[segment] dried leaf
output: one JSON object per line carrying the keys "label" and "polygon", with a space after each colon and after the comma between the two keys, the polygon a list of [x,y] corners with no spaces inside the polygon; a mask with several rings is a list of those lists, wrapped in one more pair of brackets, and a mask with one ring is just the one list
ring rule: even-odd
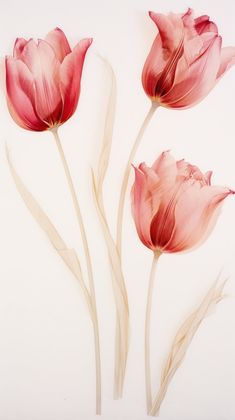
{"label": "dried leaf", "polygon": [[89,293],[87,289],[83,280],[80,264],[79,260],[76,253],[74,249],[69,249],[53,224],[49,218],[36,200],[27,188],[18,174],[15,169],[12,163],[10,158],[8,149],[6,147],[6,154],[10,170],[17,189],[25,204],[32,215],[42,229],[46,234],[53,246],[61,257],[67,266],[79,282],[79,283],[82,288],[86,300],[88,305],[88,308],[93,319],[93,313]]}
{"label": "dried leaf", "polygon": [[118,362],[119,372],[116,372],[116,378],[119,384],[119,390],[122,390],[125,372],[128,351],[129,343],[129,314],[128,299],[119,256],[117,250],[116,245],[110,231],[103,208],[103,202],[99,202],[103,199],[98,194],[93,171],[92,170],[93,192],[98,214],[106,243],[109,255],[110,264],[112,269],[113,277],[112,275],[115,301],[117,313],[117,335],[118,339],[116,344],[118,345],[117,352],[119,356]]}
{"label": "dried leaf", "polygon": [[184,359],[187,350],[190,344],[202,321],[214,310],[217,303],[224,297],[222,294],[224,286],[227,280],[226,280],[218,286],[218,278],[209,290],[201,303],[195,311],[191,313],[179,329],[176,334],[164,367],[162,372],[160,388],[153,402],[152,408],[149,414],[154,416],[158,415],[161,404],[164,398],[171,380]]}
{"label": "dried leaf", "polygon": [[99,158],[97,171],[96,182],[98,194],[100,195],[102,188],[103,183],[109,162],[112,141],[114,122],[115,117],[116,101],[116,80],[115,75],[111,66],[108,61],[103,58],[102,56],[98,55],[99,57],[105,65],[110,77],[110,92],[108,102],[104,128],[104,132],[102,145],[101,152]]}

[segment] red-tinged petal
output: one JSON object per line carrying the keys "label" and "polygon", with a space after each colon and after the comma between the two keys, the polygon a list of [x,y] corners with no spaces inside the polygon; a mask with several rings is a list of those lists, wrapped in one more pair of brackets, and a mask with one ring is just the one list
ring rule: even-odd
{"label": "red-tinged petal", "polygon": [[[157,64],[158,57],[154,56],[154,48],[156,53],[159,48],[156,38],[156,44],[153,46],[147,61],[146,73],[143,84],[146,88],[146,93],[151,91],[153,95],[148,95],[157,99],[170,89],[174,81],[176,67],[178,61],[182,55],[183,52],[184,28],[183,22],[180,15],[177,15],[172,13],[167,16],[150,12],[150,16],[157,26],[159,30],[159,35],[161,39],[161,44],[162,52],[159,54],[161,58],[159,64]],[[163,59],[166,63],[165,66],[160,74],[158,72],[163,63]]]}
{"label": "red-tinged petal", "polygon": [[150,190],[154,187],[159,180],[159,176],[157,174],[153,169],[148,167],[145,163],[141,163],[139,166],[138,170],[139,170],[143,173],[145,177],[145,181],[146,187]]}
{"label": "red-tinged petal", "polygon": [[153,98],[155,97],[156,87],[158,81],[166,65],[168,57],[165,53],[163,48],[161,39],[158,34],[155,39],[145,63],[142,74],[142,81],[143,87],[146,93],[149,97]]}
{"label": "red-tinged petal", "polygon": [[54,50],[56,56],[59,61],[62,62],[66,55],[70,54],[71,53],[71,49],[67,39],[63,31],[59,28],[55,28],[55,29],[48,33],[45,39],[45,41],[49,43],[52,47]]}
{"label": "red-tinged petal", "polygon": [[[166,172],[162,174],[160,181],[161,187],[161,203],[157,214],[153,220],[151,226],[151,237],[154,244],[164,249],[167,245],[171,237],[176,223],[175,216],[175,209],[178,202],[188,189],[193,188],[198,191],[203,185],[207,185],[206,179],[197,166],[185,163],[184,161],[177,161],[174,166],[178,169],[177,177],[168,176],[166,166]],[[169,172],[173,172],[171,166],[168,167]],[[170,184],[169,179],[174,180],[174,182]]]}
{"label": "red-tinged petal", "polygon": [[184,42],[183,36],[177,48],[168,61],[157,83],[155,90],[155,95],[160,98],[166,93],[171,90],[171,89],[174,84],[175,79],[175,75],[178,63],[183,54],[184,50],[184,45],[183,40]]}
{"label": "red-tinged petal", "polygon": [[[151,221],[153,217],[153,210],[157,211],[161,199],[157,197],[157,191],[152,198],[152,191],[147,189],[146,182],[146,176],[139,168],[135,168],[135,181],[131,191],[132,203],[132,211],[136,226],[137,232],[142,243],[150,249],[154,250],[154,247],[151,241],[150,232],[150,227]],[[154,189],[157,190],[157,182]],[[154,205],[152,201],[154,197]]]}
{"label": "red-tinged petal", "polygon": [[74,48],[72,52],[66,56],[60,68],[60,83],[61,93],[63,100],[63,106],[64,104],[63,112],[61,116],[61,122],[65,122],[67,120],[72,116],[76,109],[80,93],[80,85],[82,73],[83,66],[86,53],[88,49],[92,42],[92,39],[84,39],[79,42]]}
{"label": "red-tinged petal", "polygon": [[226,47],[221,49],[221,61],[219,70],[217,74],[217,80],[224,75],[225,72],[228,71],[231,66],[235,64],[235,47]]}
{"label": "red-tinged petal", "polygon": [[42,131],[47,129],[47,125],[39,118],[35,110],[34,101],[34,92],[35,94],[34,81],[32,75],[26,65],[22,62],[9,57],[10,58],[6,58],[6,85],[9,109],[12,116],[16,123],[22,127],[29,130],[38,131]]}
{"label": "red-tinged petal", "polygon": [[151,168],[156,172],[159,177],[161,181],[161,188],[163,196],[163,200],[164,199],[164,195],[166,191],[168,195],[169,190],[175,183],[177,175],[177,167],[176,162],[172,155],[171,155],[169,151],[164,151],[154,163]]}
{"label": "red-tinged petal", "polygon": [[[175,207],[175,226],[174,231],[170,240],[164,249],[170,252],[178,252],[192,248],[200,243],[207,238],[208,227],[210,227],[210,232],[216,221],[218,214],[216,211],[221,202],[232,192],[226,188],[213,186],[205,186],[201,188],[198,188],[198,183],[185,190],[184,194],[181,195]],[[186,219],[188,223],[184,223]]]}
{"label": "red-tinged petal", "polygon": [[216,80],[216,74],[217,76],[220,61],[221,41],[221,37],[215,37],[215,38],[211,45],[189,68],[188,73],[183,81],[178,84],[175,84],[171,91],[162,98],[161,101],[171,108],[186,108],[194,105],[202,100],[210,91],[214,87]]}
{"label": "red-tinged petal", "polygon": [[28,42],[28,41],[23,38],[17,38],[15,42],[14,48],[13,51],[13,57],[17,59],[21,59],[21,54],[25,47]]}
{"label": "red-tinged petal", "polygon": [[173,156],[171,155],[169,150],[161,153],[161,154],[153,164],[152,167],[156,173],[161,177],[159,178],[164,178],[165,175],[170,172],[170,175],[173,177],[174,181],[177,173],[176,162]]}
{"label": "red-tinged petal", "polygon": [[193,18],[194,13],[192,9],[190,8],[188,8],[187,12],[182,16],[182,20],[184,25],[185,33],[185,41],[193,39],[197,34],[195,29],[194,16]]}
{"label": "red-tinged petal", "polygon": [[184,192],[185,186],[183,181],[181,180],[170,186],[169,187],[165,179],[161,179],[160,185],[161,199],[160,205],[157,212],[152,220],[150,231],[152,243],[157,247],[164,249],[169,240],[172,235],[173,230],[175,225],[175,207],[179,196]]}
{"label": "red-tinged petal", "polygon": [[210,18],[206,14],[195,19],[195,28],[197,32],[199,35],[206,32],[213,32],[217,34],[218,34],[218,30],[217,25],[213,22],[209,20]]}
{"label": "red-tinged petal", "polygon": [[204,176],[205,179],[208,186],[212,185],[211,184],[211,179],[213,172],[211,171],[209,171],[205,173]]}
{"label": "red-tinged petal", "polygon": [[[215,36],[211,33],[205,33],[200,36],[196,36],[193,38],[184,42],[184,52],[180,58],[177,63],[177,67],[175,73],[174,84],[172,85],[172,89],[177,85],[184,81],[188,78],[189,79],[190,72],[190,68],[194,62],[198,62],[198,61],[203,55],[213,44],[215,40]],[[193,76],[192,83],[195,79]],[[169,89],[168,93],[172,92]]]}
{"label": "red-tinged petal", "polygon": [[149,15],[156,25],[157,25],[162,42],[162,46],[168,56],[167,59],[173,53],[178,46],[181,40],[184,33],[183,23],[180,15],[174,14],[172,13],[167,16],[163,14],[153,13],[155,12],[149,12]]}
{"label": "red-tinged petal", "polygon": [[36,91],[35,96],[35,107],[40,118],[48,124],[49,127],[59,122],[62,110],[62,101],[59,84],[59,72],[60,64],[55,55],[53,48],[46,42],[42,40],[39,40],[38,45],[33,41],[29,41],[22,52],[21,58],[26,63],[33,75],[35,82],[35,87]]}

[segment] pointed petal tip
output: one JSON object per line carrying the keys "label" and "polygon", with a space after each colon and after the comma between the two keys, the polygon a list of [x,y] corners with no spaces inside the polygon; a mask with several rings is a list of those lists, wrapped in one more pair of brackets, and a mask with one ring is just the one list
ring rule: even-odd
{"label": "pointed petal tip", "polygon": [[193,14],[194,12],[192,8],[190,7],[188,7],[187,10],[186,14],[189,15]]}
{"label": "pointed petal tip", "polygon": [[149,11],[148,14],[151,19],[154,20],[154,18],[156,15],[156,13],[152,11]]}
{"label": "pointed petal tip", "polygon": [[162,152],[162,156],[165,157],[170,154],[171,150],[172,149],[168,149]]}

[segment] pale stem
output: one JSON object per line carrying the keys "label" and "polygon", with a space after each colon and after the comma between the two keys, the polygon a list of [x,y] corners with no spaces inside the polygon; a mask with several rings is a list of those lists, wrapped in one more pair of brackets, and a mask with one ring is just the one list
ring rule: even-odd
{"label": "pale stem", "polygon": [[149,414],[151,410],[152,406],[152,401],[151,378],[150,355],[150,324],[152,305],[152,300],[154,285],[155,275],[158,261],[161,253],[155,252],[153,258],[152,265],[150,273],[149,282],[147,301],[146,307],[145,330],[145,377],[146,393],[146,397],[147,413]]}
{"label": "pale stem", "polygon": [[121,398],[123,389],[129,342],[129,317],[128,298],[122,271],[119,254],[118,254],[115,242],[110,232],[105,213],[102,195],[102,188],[98,191],[93,172],[93,189],[95,201],[104,236],[107,246],[112,272],[113,288],[116,307],[116,334],[115,357],[114,389],[114,399]]}
{"label": "pale stem", "polygon": [[93,324],[94,338],[95,348],[96,370],[96,414],[99,415],[101,414],[101,367],[100,354],[99,331],[97,313],[96,303],[94,282],[93,277],[93,273],[89,248],[86,234],[83,220],[79,204],[69,168],[65,156],[58,133],[57,128],[51,130],[55,140],[64,170],[72,199],[78,222],[80,229],[83,246],[86,260],[89,283],[89,287],[92,307],[94,316],[92,320]]}
{"label": "pale stem", "polygon": [[149,110],[141,126],[138,134],[129,156],[129,158],[125,170],[122,182],[121,190],[119,200],[117,220],[117,224],[116,243],[118,252],[120,256],[120,261],[122,254],[122,232],[123,218],[125,199],[131,169],[131,165],[134,159],[136,153],[145,131],[154,113],[158,106],[156,103],[152,102]]}

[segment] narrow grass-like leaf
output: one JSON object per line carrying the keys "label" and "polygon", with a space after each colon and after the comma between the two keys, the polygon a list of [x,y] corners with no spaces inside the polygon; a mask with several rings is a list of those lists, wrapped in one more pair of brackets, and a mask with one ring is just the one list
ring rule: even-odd
{"label": "narrow grass-like leaf", "polygon": [[122,394],[127,358],[129,343],[129,316],[128,299],[121,264],[120,256],[117,250],[115,242],[111,234],[107,220],[103,199],[103,185],[106,173],[109,163],[113,132],[116,104],[116,80],[115,75],[111,66],[103,57],[99,56],[105,65],[110,77],[110,92],[107,107],[102,145],[96,172],[92,171],[93,191],[94,197],[99,218],[107,248],[112,272],[113,287],[116,307],[116,351],[114,391],[115,398],[120,398]]}
{"label": "narrow grass-like leaf", "polygon": [[115,115],[116,105],[116,98],[117,94],[116,89],[116,80],[115,75],[111,66],[108,61],[103,58],[102,56],[98,55],[104,64],[109,75],[110,81],[110,91],[107,106],[107,110],[105,119],[104,130],[102,145],[100,154],[98,162],[97,171],[96,182],[98,195],[102,194],[102,188],[104,180],[109,163],[110,154],[112,143],[113,132]]}
{"label": "narrow grass-like leaf", "polygon": [[182,363],[188,348],[201,323],[215,308],[217,303],[225,297],[222,294],[224,286],[227,280],[226,280],[218,286],[218,280],[215,281],[209,290],[201,303],[194,312],[192,312],[178,330],[175,336],[162,372],[160,387],[158,392],[153,402],[151,412],[150,410],[150,415],[154,416],[158,415],[161,405],[166,393],[171,380],[179,367]]}
{"label": "narrow grass-like leaf", "polygon": [[109,259],[112,271],[113,287],[116,307],[117,319],[117,332],[118,342],[116,342],[116,358],[117,356],[115,372],[116,388],[118,388],[120,394],[122,391],[124,378],[129,344],[129,314],[128,299],[120,261],[115,242],[110,232],[109,228],[102,206],[100,203],[93,172],[92,173],[93,189],[94,197],[100,222],[107,247],[109,255]]}
{"label": "narrow grass-like leaf", "polygon": [[70,270],[78,281],[83,291],[88,307],[91,316],[93,321],[93,313],[89,293],[83,279],[79,260],[76,253],[74,249],[68,248],[64,241],[51,221],[34,197],[28,189],[16,171],[11,161],[9,153],[8,148],[6,148],[6,154],[11,174],[15,183],[16,187],[26,206],[36,221],[45,233],[55,249]]}

